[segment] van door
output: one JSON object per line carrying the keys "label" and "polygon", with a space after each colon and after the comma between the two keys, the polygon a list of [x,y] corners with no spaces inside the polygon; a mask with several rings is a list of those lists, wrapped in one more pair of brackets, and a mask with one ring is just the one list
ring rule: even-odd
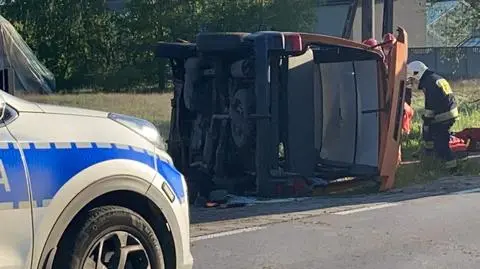
{"label": "van door", "polygon": [[30,252],[32,244],[32,203],[30,196],[29,183],[19,147],[16,141],[7,128],[8,124],[18,116],[17,112],[6,104],[0,94],[0,109],[1,107],[0,120],[0,221],[0,269],[29,268],[30,264]]}
{"label": "van door", "polygon": [[333,171],[337,171],[337,176],[373,176],[378,174],[379,146],[379,135],[381,131],[379,121],[379,103],[378,66],[379,62],[376,58],[367,60],[351,61],[329,63],[319,63],[317,72],[321,87],[316,91],[315,106],[317,110],[315,123],[317,131],[315,135],[315,147],[318,151],[319,156],[318,160],[321,165]]}
{"label": "van door", "polygon": [[407,34],[404,29],[400,28],[396,31],[398,31],[397,41],[391,51],[388,69],[389,74],[388,89],[384,100],[389,113],[383,113],[381,120],[382,129],[386,130],[382,135],[382,145],[380,154],[381,158],[379,163],[380,169],[380,175],[382,179],[381,190],[387,190],[393,187],[395,180],[395,176],[398,163],[398,155],[400,147],[403,115],[403,107],[405,98],[406,66],[408,55],[408,45]]}
{"label": "van door", "polygon": [[329,181],[345,177],[373,177],[379,175],[380,130],[380,116],[382,109],[379,93],[385,89],[384,85],[379,83],[383,62],[381,57],[378,53],[360,48],[356,48],[339,45],[314,45],[302,56],[289,58],[288,89],[288,111],[289,139],[287,156],[288,170],[305,175],[311,175],[313,168],[313,174]]}

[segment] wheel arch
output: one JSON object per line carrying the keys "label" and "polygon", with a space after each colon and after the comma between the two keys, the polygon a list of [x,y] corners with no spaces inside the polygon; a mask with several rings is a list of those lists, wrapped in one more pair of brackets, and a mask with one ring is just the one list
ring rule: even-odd
{"label": "wheel arch", "polygon": [[[175,268],[176,264],[176,254],[174,238],[170,230],[170,225],[167,217],[154,201],[147,197],[136,188],[128,189],[124,189],[111,190],[95,197],[90,201],[77,210],[76,214],[71,216],[69,222],[61,224],[57,223],[53,229],[42,252],[40,263],[44,269],[51,269],[55,263],[56,248],[66,234],[76,229],[75,225],[85,217],[84,213],[93,208],[108,205],[114,205],[124,207],[134,211],[139,214],[144,218],[152,225],[159,240],[164,254],[167,269]],[[96,184],[90,188],[102,188],[104,184]],[[126,179],[113,177],[108,180],[124,180]]]}
{"label": "wheel arch", "polygon": [[[165,197],[156,197],[155,201],[147,197],[146,194],[154,178],[158,175],[156,171],[145,165],[140,163],[131,161],[125,166],[125,160],[117,160],[107,162],[85,172],[69,181],[70,186],[64,186],[57,194],[47,208],[43,218],[51,221],[42,222],[35,234],[44,237],[39,240],[35,240],[32,268],[52,268],[57,246],[65,233],[83,212],[93,206],[97,206],[103,203],[113,203],[117,205],[121,205],[135,211],[139,210],[142,217],[149,219],[153,217],[160,217],[160,224],[163,220],[169,226],[176,222],[172,217],[173,212],[165,213],[169,210],[160,204],[157,200],[164,200],[167,202]],[[107,175],[99,178],[98,170],[107,171],[113,166],[118,168],[120,164],[128,169],[134,169],[137,173],[129,173],[125,171],[116,175]],[[79,187],[77,181],[86,180],[80,184],[85,186],[81,188],[76,194],[71,194],[70,188]],[[157,225],[155,228],[157,235],[164,235],[165,231]],[[139,201],[138,205],[149,205],[142,208],[133,204],[130,199],[137,199],[135,202]],[[167,249],[165,255],[171,254]],[[166,240],[173,242],[173,238]],[[49,207],[54,205],[54,210]],[[61,208],[60,214],[57,212]]]}
{"label": "wheel arch", "polygon": [[81,209],[72,219],[64,231],[57,240],[57,244],[51,249],[43,249],[48,254],[43,264],[43,268],[48,269],[55,268],[56,260],[56,246],[62,242],[66,235],[78,229],[77,223],[83,221],[86,215],[85,213],[94,208],[109,205],[119,206],[127,208],[139,214],[152,226],[161,245],[163,254],[165,258],[165,269],[171,269],[176,268],[176,256],[175,243],[170,228],[168,220],[159,207],[151,200],[143,194],[130,190],[121,190],[111,191],[95,198]]}

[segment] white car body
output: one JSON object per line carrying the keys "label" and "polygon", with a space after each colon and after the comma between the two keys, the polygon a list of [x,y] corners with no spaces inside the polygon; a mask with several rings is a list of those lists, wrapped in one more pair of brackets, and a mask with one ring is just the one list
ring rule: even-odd
{"label": "white car body", "polygon": [[[109,113],[80,109],[32,103],[0,91],[0,101],[18,112],[18,117],[9,120],[6,114],[0,130],[0,269],[50,268],[56,248],[67,226],[82,209],[94,200],[99,202],[108,192],[112,197],[107,198],[134,205],[140,201],[148,200],[151,214],[158,214],[158,218],[166,221],[165,226],[174,242],[168,246],[170,250],[164,253],[165,259],[174,260],[176,269],[191,269],[193,260],[190,250],[189,213],[186,184],[184,178],[174,167],[168,154],[144,137],[108,117]],[[176,196],[172,203],[161,187],[165,181]],[[166,239],[158,238],[160,242]]]}

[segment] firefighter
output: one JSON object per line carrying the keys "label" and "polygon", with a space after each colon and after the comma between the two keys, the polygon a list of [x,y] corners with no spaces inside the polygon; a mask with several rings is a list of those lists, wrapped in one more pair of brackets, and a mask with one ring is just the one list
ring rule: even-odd
{"label": "firefighter", "polygon": [[413,61],[408,64],[407,69],[407,84],[412,85],[413,88],[417,88],[423,91],[425,98],[425,112],[422,117],[423,121],[423,130],[424,150],[427,155],[434,153],[439,158],[445,162],[445,167],[449,169],[454,169],[458,166],[454,155],[449,146],[450,134],[450,128],[452,127],[459,115],[455,97],[447,80],[438,74],[429,69],[425,64],[419,61]]}

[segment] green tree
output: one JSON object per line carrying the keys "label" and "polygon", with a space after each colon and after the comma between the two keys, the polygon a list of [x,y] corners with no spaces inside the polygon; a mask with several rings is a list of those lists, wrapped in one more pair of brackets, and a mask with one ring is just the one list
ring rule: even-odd
{"label": "green tree", "polygon": [[131,0],[127,2],[126,9],[122,12],[112,12],[107,9],[104,0],[6,0],[6,4],[0,7],[3,16],[11,21],[37,55],[55,75],[58,88],[65,89],[93,86],[111,90],[141,85],[152,85],[165,77],[165,63],[155,61],[152,47],[159,41],[173,41],[180,38],[193,41],[200,30],[205,29],[212,31],[236,31],[249,32],[261,29],[272,29],[284,31],[309,31],[315,22],[315,0],[194,0],[184,1],[162,0]]}
{"label": "green tree", "polygon": [[56,77],[58,88],[71,88],[80,85],[89,84],[87,79],[90,74],[103,74],[112,67],[112,52],[116,39],[113,35],[116,31],[116,20],[115,15],[107,12],[104,7],[104,1],[100,0],[81,1],[75,0],[44,0],[40,1],[15,1],[7,4],[2,10],[6,18],[12,21],[27,42],[38,55],[52,71]]}
{"label": "green tree", "polygon": [[[472,36],[472,34],[479,30],[480,20],[480,1],[476,0],[459,0],[455,8],[443,11],[445,14],[432,25],[430,27],[438,34],[444,37],[445,46],[455,46]],[[428,3],[433,4],[443,1],[437,0],[430,0]]]}

